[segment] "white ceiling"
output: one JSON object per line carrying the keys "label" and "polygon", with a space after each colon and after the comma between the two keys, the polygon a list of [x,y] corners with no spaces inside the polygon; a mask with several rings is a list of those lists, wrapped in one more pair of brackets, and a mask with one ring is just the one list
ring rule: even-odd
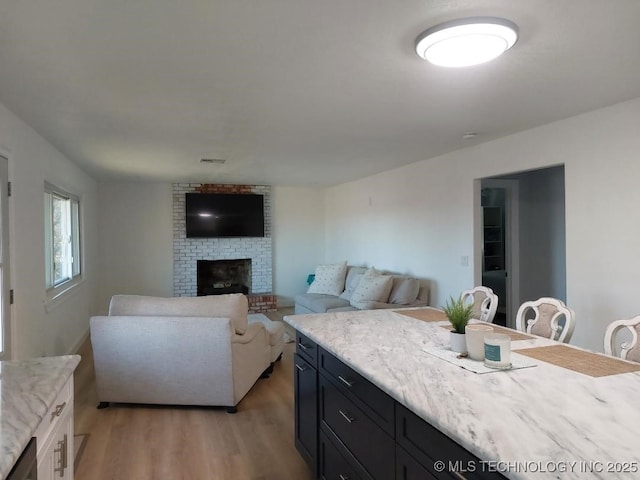
{"label": "white ceiling", "polygon": [[[286,185],[332,185],[404,165],[628,99],[640,97],[640,0],[263,0],[0,0],[0,101],[95,178],[103,180],[176,181]],[[491,63],[465,69],[444,69],[427,64],[414,53],[415,37],[430,26],[456,18],[483,15],[505,17],[520,26],[520,39],[508,53]],[[224,165],[200,165],[202,157],[227,159]],[[464,132],[478,132],[476,140],[463,140]]]}

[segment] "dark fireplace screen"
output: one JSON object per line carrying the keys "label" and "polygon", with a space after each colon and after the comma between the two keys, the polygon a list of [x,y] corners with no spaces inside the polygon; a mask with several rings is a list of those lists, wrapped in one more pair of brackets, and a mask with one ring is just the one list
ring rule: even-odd
{"label": "dark fireplace screen", "polygon": [[234,259],[230,260],[197,260],[197,296],[235,293],[240,293],[247,294],[251,292],[251,259]]}

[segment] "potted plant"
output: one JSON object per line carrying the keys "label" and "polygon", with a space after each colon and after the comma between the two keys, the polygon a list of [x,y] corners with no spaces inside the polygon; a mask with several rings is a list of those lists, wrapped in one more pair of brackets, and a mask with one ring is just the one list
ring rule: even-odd
{"label": "potted plant", "polygon": [[467,350],[465,332],[465,328],[472,316],[473,304],[465,305],[465,304],[461,296],[457,300],[452,297],[451,296],[443,310],[451,324],[452,328],[450,335],[450,347],[452,351],[460,353],[466,353]]}

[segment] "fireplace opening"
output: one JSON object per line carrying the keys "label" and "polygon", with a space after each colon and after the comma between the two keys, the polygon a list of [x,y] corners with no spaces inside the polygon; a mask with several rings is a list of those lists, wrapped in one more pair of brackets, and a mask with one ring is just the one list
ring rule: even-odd
{"label": "fireplace opening", "polygon": [[251,259],[233,259],[229,260],[197,260],[197,296],[237,293],[247,294],[251,292],[251,280],[252,276],[251,267]]}

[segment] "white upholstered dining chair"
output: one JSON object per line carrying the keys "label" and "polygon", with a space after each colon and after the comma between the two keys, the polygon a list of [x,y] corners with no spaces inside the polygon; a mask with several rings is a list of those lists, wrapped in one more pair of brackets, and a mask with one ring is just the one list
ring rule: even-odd
{"label": "white upholstered dining chair", "polygon": [[496,313],[498,305],[498,297],[490,288],[482,286],[477,286],[469,290],[464,291],[461,293],[462,299],[465,304],[469,304],[473,303],[473,309],[472,318],[476,318],[485,322],[492,323]]}
{"label": "white upholstered dining chair", "polygon": [[519,308],[516,317],[516,329],[525,332],[559,341],[564,343],[568,343],[573,333],[575,326],[575,314],[573,310],[569,308],[559,299],[548,297],[542,297],[536,300],[524,302]]}
{"label": "white upholstered dining chair", "polygon": [[619,320],[611,322],[606,328],[604,340],[604,350],[607,355],[617,356],[624,359],[640,362],[640,345],[638,338],[640,331],[640,315],[631,319]]}

